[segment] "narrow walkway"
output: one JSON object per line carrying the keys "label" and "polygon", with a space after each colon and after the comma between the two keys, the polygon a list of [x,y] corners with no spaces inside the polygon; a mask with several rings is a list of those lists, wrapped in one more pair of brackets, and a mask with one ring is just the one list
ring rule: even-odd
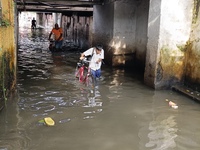
{"label": "narrow walkway", "polygon": [[173,86],[172,89],[181,93],[185,95],[190,97],[191,98],[200,102],[200,92],[194,90],[183,85],[175,85],[177,86]]}

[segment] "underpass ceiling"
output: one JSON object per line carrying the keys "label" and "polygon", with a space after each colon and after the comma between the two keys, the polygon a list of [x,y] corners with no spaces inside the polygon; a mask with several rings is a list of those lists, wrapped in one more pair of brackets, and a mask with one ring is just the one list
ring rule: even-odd
{"label": "underpass ceiling", "polygon": [[15,0],[16,2],[18,11],[26,11],[43,12],[58,12],[75,11],[93,11],[93,6],[96,5],[103,5],[104,0]]}

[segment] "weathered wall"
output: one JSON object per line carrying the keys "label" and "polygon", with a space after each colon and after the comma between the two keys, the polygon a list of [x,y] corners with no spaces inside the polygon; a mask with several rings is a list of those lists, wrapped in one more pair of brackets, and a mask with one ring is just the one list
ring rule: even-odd
{"label": "weathered wall", "polygon": [[147,52],[145,74],[145,83],[150,86],[156,89],[160,89],[169,87],[174,84],[179,83],[183,80],[184,74],[185,51],[184,50],[190,35],[192,19],[193,2],[192,4],[191,1],[184,0],[186,1],[178,0],[174,1],[174,0],[154,0],[150,2],[150,6],[148,26],[148,37]]}
{"label": "weathered wall", "polygon": [[14,25],[15,27],[14,18],[14,1],[12,0],[1,0],[2,14],[2,18],[0,28],[0,96],[1,94],[0,100],[1,102],[6,100],[7,93],[12,89],[15,87],[16,81],[16,52],[15,33],[14,35],[15,31]]}
{"label": "weathered wall", "polygon": [[188,43],[188,45],[186,47],[186,65],[184,72],[185,70],[185,85],[192,87],[193,89],[200,90],[200,14],[199,10],[200,4],[200,0],[195,0],[193,11],[193,23],[191,35],[190,40]]}

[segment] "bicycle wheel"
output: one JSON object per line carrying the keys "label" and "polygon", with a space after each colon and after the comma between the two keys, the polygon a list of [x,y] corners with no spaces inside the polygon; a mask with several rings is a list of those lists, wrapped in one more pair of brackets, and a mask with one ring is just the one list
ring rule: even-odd
{"label": "bicycle wheel", "polygon": [[83,76],[83,68],[81,67],[77,67],[75,71],[75,77],[78,78],[79,82],[83,82],[84,77]]}
{"label": "bicycle wheel", "polygon": [[86,71],[84,66],[83,66],[79,68],[79,81],[83,83],[85,82],[86,78]]}

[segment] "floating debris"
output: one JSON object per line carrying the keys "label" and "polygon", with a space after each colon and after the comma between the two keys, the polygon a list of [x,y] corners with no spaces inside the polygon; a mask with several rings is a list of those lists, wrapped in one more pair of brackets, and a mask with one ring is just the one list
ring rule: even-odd
{"label": "floating debris", "polygon": [[169,101],[169,106],[175,109],[177,109],[178,108],[177,104],[171,101]]}
{"label": "floating debris", "polygon": [[190,90],[186,90],[186,92],[190,92]]}
{"label": "floating debris", "polygon": [[44,120],[47,126],[54,126],[55,124],[54,120],[50,117],[46,117],[45,119],[44,117]]}
{"label": "floating debris", "polygon": [[172,108],[177,109],[179,107],[176,105],[174,106],[172,106]]}
{"label": "floating debris", "polygon": [[54,120],[50,117],[45,117],[45,118],[37,122],[41,125],[43,124],[44,125],[50,126],[54,126],[55,124]]}

